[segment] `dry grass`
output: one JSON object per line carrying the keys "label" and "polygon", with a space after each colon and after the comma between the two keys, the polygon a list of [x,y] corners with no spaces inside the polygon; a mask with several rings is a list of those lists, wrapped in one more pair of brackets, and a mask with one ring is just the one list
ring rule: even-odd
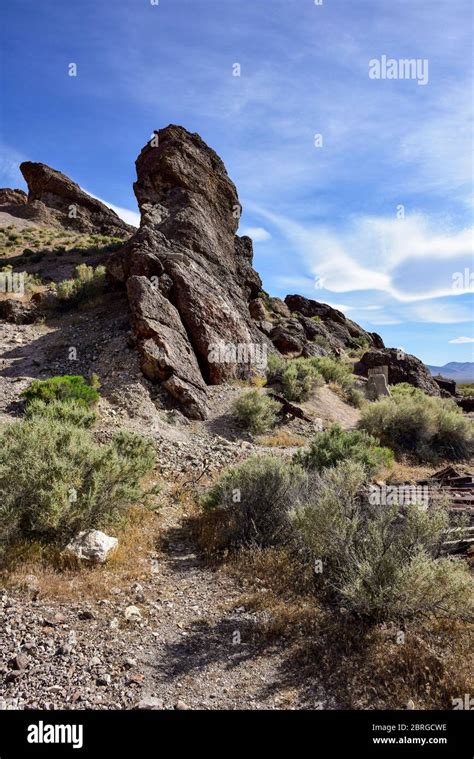
{"label": "dry grass", "polygon": [[472,459],[466,462],[461,462],[441,461],[435,465],[419,465],[415,464],[406,457],[402,457],[399,461],[395,461],[393,468],[390,474],[390,480],[394,482],[405,481],[416,481],[421,479],[425,479],[436,472],[441,470],[448,466],[452,466],[461,473],[472,471],[474,463]]}
{"label": "dry grass", "polygon": [[300,560],[285,549],[243,551],[229,563],[228,570],[248,588],[240,601],[245,607],[259,612],[259,633],[265,641],[284,637],[288,653],[287,680],[303,691],[318,679],[335,697],[341,709],[404,709],[411,699],[417,709],[452,709],[452,700],[472,691],[473,667],[473,626],[466,623],[425,619],[402,626],[398,623],[370,625],[347,614],[320,604],[313,594],[311,572]]}
{"label": "dry grass", "polygon": [[293,434],[283,429],[272,433],[274,434],[263,436],[259,436],[256,441],[259,445],[269,447],[301,447],[306,445],[308,441],[305,437]]}
{"label": "dry grass", "polygon": [[147,554],[154,551],[158,537],[158,521],[155,514],[142,506],[135,506],[128,511],[119,530],[113,531],[119,542],[118,548],[104,566],[85,566],[70,558],[66,558],[56,549],[30,543],[18,545],[8,554],[5,571],[1,575],[2,582],[5,587],[19,588],[37,593],[41,596],[61,600],[85,598],[103,598],[108,596],[113,589],[148,577],[149,565]]}

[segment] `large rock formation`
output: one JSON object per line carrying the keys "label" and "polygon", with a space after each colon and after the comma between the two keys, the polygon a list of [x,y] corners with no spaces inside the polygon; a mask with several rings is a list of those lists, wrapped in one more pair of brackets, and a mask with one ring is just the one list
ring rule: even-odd
{"label": "large rock formation", "polygon": [[354,370],[356,374],[367,377],[369,369],[382,366],[388,366],[388,381],[390,385],[402,383],[407,383],[417,387],[432,396],[440,396],[440,390],[427,368],[417,357],[405,353],[399,349],[373,350],[366,352],[355,366]]}
{"label": "large rock formation", "polygon": [[17,206],[23,206],[27,204],[27,195],[22,189],[0,188],[0,206],[1,210],[6,210],[10,209],[15,210]]}
{"label": "large rock formation", "polygon": [[[235,186],[228,176],[223,161],[199,137],[178,126],[172,125],[155,133],[155,139],[145,146],[136,161],[137,179],[134,188],[141,212],[141,226],[130,242],[109,260],[108,273],[112,280],[127,283],[132,323],[145,375],[153,380],[161,380],[190,417],[206,416],[205,392],[206,384],[216,384],[250,373],[253,355],[270,343],[250,315],[249,304],[261,291],[261,280],[252,267],[252,240],[236,235],[240,213],[240,206]],[[237,350],[248,357],[248,361],[231,360]]]}
{"label": "large rock formation", "polygon": [[24,162],[19,166],[28,186],[28,198],[19,190],[1,191],[0,200],[4,199],[4,204],[9,206],[9,211],[22,218],[28,219],[42,225],[58,226],[89,234],[99,234],[127,239],[136,230],[119,218],[117,214],[102,203],[88,195],[76,183],[60,172],[42,163]]}
{"label": "large rock formation", "polygon": [[286,295],[285,303],[290,311],[303,328],[304,333],[309,340],[313,340],[318,337],[325,339],[333,350],[339,348],[356,348],[364,345],[376,348],[385,348],[382,338],[376,332],[368,332],[347,317],[341,312],[326,304],[297,295]]}

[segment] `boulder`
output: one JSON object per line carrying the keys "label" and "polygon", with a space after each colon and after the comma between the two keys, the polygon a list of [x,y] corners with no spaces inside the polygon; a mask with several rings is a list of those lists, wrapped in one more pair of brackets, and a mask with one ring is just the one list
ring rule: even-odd
{"label": "boulder", "polygon": [[261,298],[257,298],[249,302],[249,311],[252,318],[257,321],[266,321],[268,315],[263,302]]}
{"label": "boulder", "polygon": [[[220,158],[200,137],[178,126],[171,125],[155,133],[155,138],[143,148],[136,162],[137,178],[134,188],[141,212],[141,227],[129,242],[108,260],[108,274],[111,281],[127,285],[132,324],[142,360],[142,369],[151,380],[161,382],[182,406],[184,413],[194,418],[206,416],[205,389],[207,384],[218,384],[234,378],[249,376],[250,365],[216,360],[220,347],[232,346],[271,345],[267,337],[259,329],[248,308],[261,292],[261,279],[252,267],[253,250],[250,238],[236,236],[241,209],[236,190]],[[141,278],[141,284],[127,284],[130,278]]]}
{"label": "boulder", "polygon": [[[322,328],[322,334],[332,343],[331,347],[348,348],[358,348],[359,344],[356,339],[365,341],[367,345],[376,348],[384,348],[383,339],[376,333],[368,332],[347,317],[341,312],[326,304],[298,295],[286,295],[285,303],[293,315],[300,319],[306,330],[310,329],[314,331],[317,327]],[[310,321],[314,326],[310,327]]]}
{"label": "boulder", "polygon": [[46,223],[88,234],[99,234],[127,239],[136,229],[122,221],[115,212],[82,190],[79,185],[60,172],[42,163],[32,162],[22,162],[20,169],[28,186],[27,202],[18,212],[21,216],[42,224]]}
{"label": "boulder", "polygon": [[4,188],[0,188],[0,206],[4,211],[10,207],[23,206],[27,204],[27,194],[23,190],[17,189]]}
{"label": "boulder", "polygon": [[440,389],[445,391],[448,396],[456,396],[456,380],[450,379],[440,376],[434,376],[433,379]]}
{"label": "boulder", "polygon": [[78,559],[95,564],[100,563],[105,563],[112,552],[116,550],[118,543],[117,538],[111,537],[98,530],[93,530],[89,531],[82,531],[69,543],[65,550],[67,554],[74,556]]}
{"label": "boulder", "polygon": [[291,314],[290,310],[284,301],[279,298],[275,297],[271,297],[269,300],[269,304],[271,309],[273,313],[284,318],[290,318]]}
{"label": "boulder", "polygon": [[0,320],[19,325],[32,324],[35,322],[38,317],[38,313],[34,304],[11,298],[8,298],[4,300],[0,300]]}
{"label": "boulder", "polygon": [[403,383],[408,383],[422,390],[432,396],[440,396],[440,389],[423,363],[417,358],[398,349],[393,348],[389,349],[367,351],[354,366],[354,373],[368,378],[370,368],[388,366],[388,383],[392,385]]}
{"label": "boulder", "polygon": [[286,353],[301,352],[306,342],[306,335],[303,327],[297,319],[291,318],[280,322],[275,326],[271,333],[270,338],[277,349],[282,353]]}
{"label": "boulder", "polygon": [[382,373],[369,376],[366,387],[366,392],[367,398],[374,401],[381,397],[390,397],[391,395],[387,382],[385,374]]}

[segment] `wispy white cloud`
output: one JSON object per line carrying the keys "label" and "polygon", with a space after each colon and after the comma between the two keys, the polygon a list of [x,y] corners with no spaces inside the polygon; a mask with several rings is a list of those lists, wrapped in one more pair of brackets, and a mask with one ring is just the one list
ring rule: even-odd
{"label": "wispy white cloud", "polygon": [[139,212],[124,208],[120,207],[110,203],[102,198],[96,196],[84,188],[80,188],[85,192],[92,197],[98,200],[112,210],[124,221],[132,226],[139,227],[140,223],[140,216]]}
{"label": "wispy white cloud", "polygon": [[473,252],[473,228],[456,231],[441,227],[437,221],[422,214],[417,214],[403,219],[364,216],[352,218],[348,226],[339,228],[301,223],[254,205],[252,210],[274,226],[301,260],[309,276],[317,280],[320,287],[330,292],[380,291],[401,303],[411,303],[449,296],[458,296],[473,291],[469,279],[454,282],[456,275],[471,264]]}
{"label": "wispy white cloud", "polygon": [[458,337],[448,341],[449,343],[454,344],[459,344],[474,343],[474,337],[471,337],[461,336],[459,337]]}
{"label": "wispy white cloud", "polygon": [[241,236],[248,236],[252,238],[253,242],[264,242],[271,239],[271,234],[265,228],[261,227],[244,227],[238,231]]}

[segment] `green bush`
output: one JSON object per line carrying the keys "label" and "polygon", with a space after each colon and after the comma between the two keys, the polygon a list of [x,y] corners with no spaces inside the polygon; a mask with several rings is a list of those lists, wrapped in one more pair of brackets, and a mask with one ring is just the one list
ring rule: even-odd
{"label": "green bush", "polygon": [[447,509],[440,505],[427,509],[416,505],[404,506],[371,506],[363,494],[366,472],[360,462],[346,461],[334,468],[326,469],[313,483],[311,502],[296,509],[293,516],[293,524],[301,549],[315,565],[315,580],[320,589],[329,599],[353,613],[375,620],[407,617],[423,613],[452,618],[472,618],[473,581],[466,566],[461,562],[435,558],[448,522]]}
{"label": "green bush", "polygon": [[94,268],[85,264],[79,264],[75,270],[75,278],[60,282],[57,287],[57,294],[59,299],[65,302],[71,302],[75,303],[87,300],[101,293],[105,287],[106,281],[106,270],[104,266],[98,266]]}
{"label": "green bush", "polygon": [[93,427],[97,419],[95,411],[83,403],[76,400],[63,401],[57,400],[53,400],[49,402],[35,398],[28,403],[26,408],[25,415],[27,419],[38,417],[70,424],[80,427],[89,428]]}
{"label": "green bush", "polygon": [[22,394],[28,404],[34,400],[38,400],[48,403],[55,401],[69,402],[74,401],[78,404],[84,406],[92,406],[99,401],[100,396],[93,382],[89,385],[83,376],[77,376],[66,375],[62,376],[57,376],[44,380],[35,380],[31,384]]}
{"label": "green bush", "polygon": [[352,406],[359,409],[363,406],[366,401],[364,393],[360,390],[355,387],[354,382],[351,377],[351,381],[345,383],[342,388],[345,400]]}
{"label": "green bush", "polygon": [[469,420],[451,399],[445,399],[427,396],[420,390],[404,384],[392,387],[392,396],[367,405],[362,412],[360,427],[381,440],[382,444],[390,446],[397,454],[408,454],[418,461],[435,463],[438,459],[462,460],[470,457],[472,450],[472,432]]}
{"label": "green bush", "polygon": [[308,399],[313,389],[324,384],[323,378],[321,376],[311,364],[308,359],[300,358],[289,360],[282,375],[281,383],[282,393],[287,400],[292,401],[303,401]]}
{"label": "green bush", "polygon": [[262,546],[276,545],[290,539],[290,511],[299,503],[303,502],[307,486],[307,477],[302,468],[272,456],[256,456],[249,459],[225,472],[204,498],[202,504],[205,511],[219,510],[224,518],[223,535],[223,544],[228,546],[256,544]]}
{"label": "green bush", "polygon": [[285,359],[279,356],[271,355],[268,360],[267,367],[267,380],[270,382],[279,382],[282,394],[287,400],[292,401],[300,402],[308,399],[313,389],[324,384],[321,376],[312,364],[312,360],[303,358]]}
{"label": "green bush", "polygon": [[391,466],[393,462],[393,453],[389,449],[381,447],[378,440],[363,431],[357,430],[343,431],[339,425],[333,424],[330,429],[317,434],[311,443],[309,450],[305,451],[298,451],[295,455],[295,461],[307,469],[320,471],[325,468],[336,466],[339,462],[349,459],[362,464],[368,475],[372,475],[382,468]]}
{"label": "green bush", "polygon": [[334,382],[341,385],[345,382],[347,382],[349,377],[351,377],[351,371],[348,366],[341,362],[330,357],[316,357],[309,360],[313,366],[322,376],[327,383]]}
{"label": "green bush", "polygon": [[20,539],[31,539],[63,545],[80,530],[103,529],[115,521],[124,509],[139,500],[142,495],[140,484],[143,477],[153,469],[155,457],[151,442],[127,432],[119,432],[108,445],[100,446],[94,440],[90,432],[82,428],[40,416],[34,416],[30,419],[7,425],[0,434],[0,545]]}
{"label": "green bush", "polygon": [[243,394],[233,403],[233,412],[235,417],[243,427],[247,428],[254,434],[261,434],[266,431],[274,425],[276,421],[277,411],[280,409],[279,404],[257,390],[253,390]]}

